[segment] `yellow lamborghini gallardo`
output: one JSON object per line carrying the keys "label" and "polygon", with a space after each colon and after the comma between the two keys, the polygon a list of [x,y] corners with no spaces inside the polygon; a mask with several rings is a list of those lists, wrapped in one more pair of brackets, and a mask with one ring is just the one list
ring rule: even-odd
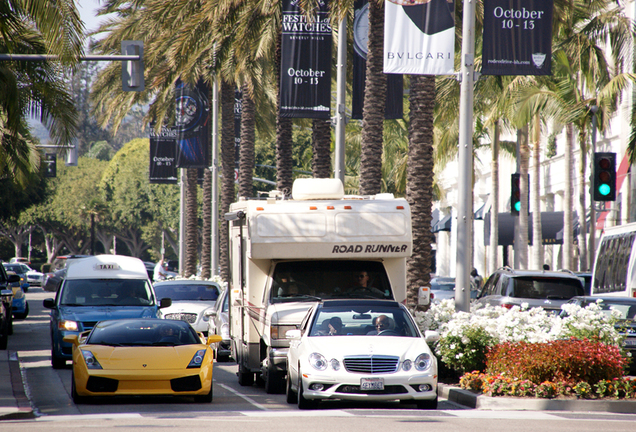
{"label": "yellow lamborghini gallardo", "polygon": [[187,322],[158,319],[124,319],[118,320],[101,321],[89,332],[64,337],[65,341],[73,344],[72,398],[76,404],[84,402],[87,396],[171,395],[176,396],[194,396],[195,402],[211,402],[213,398],[212,376],[213,372],[213,351],[209,344],[221,342],[221,336],[215,335],[208,337],[207,344],[202,343],[201,336]]}

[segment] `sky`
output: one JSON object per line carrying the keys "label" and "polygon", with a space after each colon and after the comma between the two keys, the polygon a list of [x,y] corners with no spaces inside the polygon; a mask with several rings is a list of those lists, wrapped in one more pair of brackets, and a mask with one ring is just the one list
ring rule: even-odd
{"label": "sky", "polygon": [[85,23],[86,31],[98,29],[99,24],[103,17],[96,17],[95,15],[98,8],[102,6],[101,2],[98,0],[76,0],[76,4],[82,20]]}

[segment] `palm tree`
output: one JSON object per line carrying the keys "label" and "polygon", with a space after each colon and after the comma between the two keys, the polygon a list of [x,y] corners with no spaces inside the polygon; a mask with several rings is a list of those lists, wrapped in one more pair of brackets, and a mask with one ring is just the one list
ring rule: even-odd
{"label": "palm tree", "polygon": [[29,173],[35,172],[39,166],[39,153],[36,149],[26,121],[28,117],[38,118],[49,130],[50,135],[57,144],[68,145],[76,134],[77,116],[73,101],[65,88],[64,76],[77,62],[83,48],[83,27],[73,0],[61,0],[52,8],[48,0],[18,1],[0,3],[0,52],[10,54],[51,54],[59,56],[61,68],[48,61],[3,61],[0,66],[0,175],[8,175],[20,184],[25,184]]}

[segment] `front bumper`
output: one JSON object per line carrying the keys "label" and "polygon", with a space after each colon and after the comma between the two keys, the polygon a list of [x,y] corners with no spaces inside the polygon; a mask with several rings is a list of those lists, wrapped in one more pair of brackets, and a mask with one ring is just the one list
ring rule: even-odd
{"label": "front bumper", "polygon": [[[316,373],[303,373],[302,379],[303,385],[303,395],[306,399],[317,400],[326,400],[330,399],[362,401],[423,400],[432,400],[437,398],[437,375],[426,373],[410,373],[400,372],[392,374],[375,374],[371,375],[353,374],[341,370],[335,373],[326,374]],[[384,382],[384,390],[360,390],[360,378],[382,378]],[[323,388],[318,390],[319,386]]]}

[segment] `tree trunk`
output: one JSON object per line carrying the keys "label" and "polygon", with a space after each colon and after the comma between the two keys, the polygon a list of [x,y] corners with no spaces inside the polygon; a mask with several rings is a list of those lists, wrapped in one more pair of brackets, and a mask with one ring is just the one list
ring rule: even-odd
{"label": "tree trunk", "polygon": [[221,85],[221,170],[222,176],[221,199],[221,215],[219,233],[219,252],[220,274],[221,278],[228,283],[229,279],[229,236],[227,224],[223,217],[229,210],[231,204],[234,200],[236,195],[235,188],[235,145],[234,118],[235,90],[233,85],[223,81]]}
{"label": "tree trunk", "polygon": [[579,197],[577,209],[579,224],[578,244],[579,256],[579,271],[589,270],[591,267],[588,262],[587,243],[587,217],[586,196],[589,192],[586,182],[587,152],[587,134],[585,129],[579,131],[579,152],[580,156],[579,165]]}
{"label": "tree trunk", "polygon": [[254,147],[255,143],[255,105],[249,93],[247,86],[243,86],[242,93],[241,131],[240,159],[239,166],[239,197],[253,197],[253,180],[255,161]]}
{"label": "tree trunk", "polygon": [[385,107],[386,77],[383,71],[384,7],[384,3],[372,0],[369,3],[369,25],[368,52],[366,66],[366,75],[361,142],[360,180],[359,193],[363,195],[372,195],[381,192],[382,172],[383,127]]}
{"label": "tree trunk", "polygon": [[208,280],[211,276],[212,246],[212,171],[208,168],[204,169],[203,194],[202,217],[203,218],[202,225],[201,254],[201,277]]}
{"label": "tree trunk", "polygon": [[528,126],[524,125],[518,132],[520,141],[519,150],[520,170],[520,209],[518,217],[519,221],[520,243],[515,245],[515,254],[518,258],[517,263],[519,269],[528,269],[528,202],[529,193],[528,170],[529,153],[528,142]]}
{"label": "tree trunk", "polygon": [[412,310],[417,308],[419,287],[430,285],[430,279],[432,256],[431,244],[435,241],[431,231],[433,176],[434,163],[433,154],[433,114],[435,102],[435,78],[430,76],[411,75],[410,104],[411,109],[409,131],[409,146],[406,197],[410,204],[413,236],[413,253],[407,261],[407,307]]}
{"label": "tree trunk", "polygon": [[292,135],[293,119],[281,117],[279,109],[280,105],[280,70],[281,48],[281,32],[279,31],[276,44],[275,63],[277,91],[276,135],[276,157],[277,179],[277,189],[287,195],[291,194],[293,182],[293,165],[292,152],[293,140]]}
{"label": "tree trunk", "polygon": [[574,125],[570,122],[566,127],[566,136],[564,152],[565,176],[565,181],[563,205],[564,215],[563,256],[563,260],[562,267],[566,269],[572,269],[573,224],[573,214],[572,210],[573,206],[572,172],[573,166],[573,159]]}
{"label": "tree trunk", "polygon": [[189,168],[186,171],[186,235],[184,276],[189,277],[196,274],[197,266],[198,232],[197,197],[197,169]]}
{"label": "tree trunk", "polygon": [[313,153],[312,166],[313,178],[329,178],[331,174],[331,125],[330,121],[319,119],[313,119],[312,130]]}
{"label": "tree trunk", "polygon": [[532,267],[535,269],[542,269],[544,258],[544,251],[541,227],[540,182],[540,146],[541,128],[539,115],[535,113],[533,130],[534,142],[532,152],[533,167],[532,174],[532,187],[530,188],[533,213],[533,254]]}
{"label": "tree trunk", "polygon": [[500,131],[499,126],[499,121],[496,121],[494,127],[494,132],[492,140],[492,159],[491,163],[492,167],[492,185],[490,229],[489,269],[487,275],[493,274],[495,270],[499,267],[498,262],[498,241],[499,237],[498,226],[499,198],[499,166],[498,162],[499,152]]}

